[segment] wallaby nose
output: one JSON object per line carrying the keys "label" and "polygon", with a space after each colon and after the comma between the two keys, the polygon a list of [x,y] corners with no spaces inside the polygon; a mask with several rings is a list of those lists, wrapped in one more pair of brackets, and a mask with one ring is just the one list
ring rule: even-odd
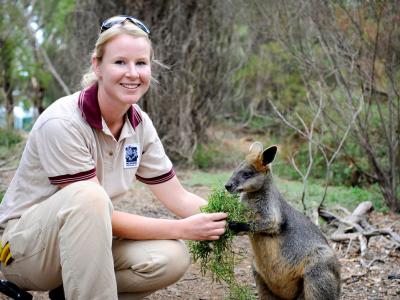
{"label": "wallaby nose", "polygon": [[232,192],[232,184],[231,183],[227,183],[226,185],[225,183],[225,188],[228,192]]}

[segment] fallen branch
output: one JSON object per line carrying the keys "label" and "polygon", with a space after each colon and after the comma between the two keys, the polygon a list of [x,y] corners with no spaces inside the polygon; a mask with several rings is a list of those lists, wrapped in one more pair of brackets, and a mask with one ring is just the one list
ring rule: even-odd
{"label": "fallen branch", "polygon": [[396,245],[396,249],[400,247],[400,236],[390,228],[377,228],[371,225],[367,220],[366,215],[373,210],[373,206],[371,202],[367,201],[359,204],[353,212],[344,217],[342,217],[326,210],[322,209],[319,210],[319,216],[328,222],[331,226],[335,226],[336,230],[329,237],[332,241],[341,243],[348,240],[350,245],[354,240],[359,240],[359,250],[362,258],[367,252],[369,238],[373,236],[386,236]]}

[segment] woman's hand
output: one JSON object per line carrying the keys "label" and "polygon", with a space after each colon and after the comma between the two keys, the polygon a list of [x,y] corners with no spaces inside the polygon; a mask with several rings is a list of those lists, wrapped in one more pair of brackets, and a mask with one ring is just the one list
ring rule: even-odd
{"label": "woman's hand", "polygon": [[221,235],[225,232],[226,224],[226,219],[228,215],[225,213],[199,213],[186,218],[181,220],[182,239],[187,240],[218,240]]}

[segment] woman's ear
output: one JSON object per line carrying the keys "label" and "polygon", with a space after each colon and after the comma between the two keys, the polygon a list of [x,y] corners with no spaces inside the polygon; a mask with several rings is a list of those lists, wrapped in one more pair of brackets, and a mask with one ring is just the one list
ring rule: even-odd
{"label": "woman's ear", "polygon": [[100,65],[98,60],[97,58],[93,56],[91,61],[92,65],[92,69],[96,75],[99,80],[101,77]]}

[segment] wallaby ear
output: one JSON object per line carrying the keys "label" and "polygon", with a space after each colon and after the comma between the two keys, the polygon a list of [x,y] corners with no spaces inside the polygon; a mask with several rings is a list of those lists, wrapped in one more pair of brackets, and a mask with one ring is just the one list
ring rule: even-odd
{"label": "wallaby ear", "polygon": [[263,146],[261,142],[256,141],[251,144],[249,148],[249,152],[258,153],[260,153],[260,155],[263,151]]}
{"label": "wallaby ear", "polygon": [[277,151],[277,146],[273,145],[275,146],[272,146],[263,151],[262,155],[263,165],[267,165],[271,163],[274,159],[276,155]]}

